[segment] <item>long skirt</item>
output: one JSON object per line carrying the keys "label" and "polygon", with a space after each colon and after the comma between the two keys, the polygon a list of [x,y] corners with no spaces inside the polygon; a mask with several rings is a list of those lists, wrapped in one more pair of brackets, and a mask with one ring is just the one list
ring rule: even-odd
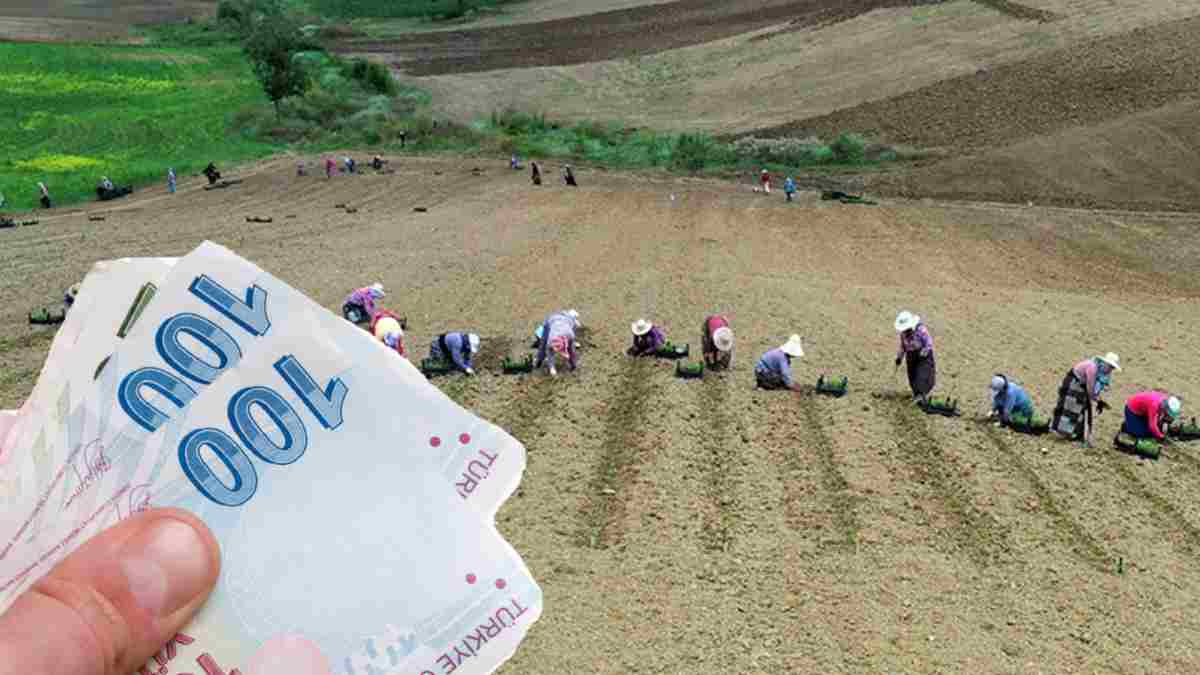
{"label": "long skirt", "polygon": [[919,351],[910,351],[905,353],[908,379],[913,396],[926,396],[934,389],[936,382],[936,366],[934,357],[932,353],[927,356],[921,356]]}
{"label": "long skirt", "polygon": [[1086,384],[1077,377],[1073,370],[1069,370],[1060,385],[1058,402],[1055,408],[1051,428],[1061,434],[1080,440],[1084,437],[1085,429],[1090,428],[1093,422],[1093,412],[1091,400],[1086,390]]}

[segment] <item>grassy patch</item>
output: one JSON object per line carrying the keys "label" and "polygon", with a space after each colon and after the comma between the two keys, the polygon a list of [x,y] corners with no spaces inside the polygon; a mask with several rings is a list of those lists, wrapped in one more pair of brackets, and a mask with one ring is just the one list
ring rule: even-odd
{"label": "grassy patch", "polygon": [[470,16],[475,13],[490,10],[505,4],[509,4],[515,0],[307,0],[307,5],[314,11],[325,16],[347,19],[370,18],[423,18],[437,20],[451,20]]}
{"label": "grassy patch", "polygon": [[45,182],[56,204],[93,198],[100,176],[108,176],[116,183],[141,185],[165,181],[166,169],[173,166],[180,176],[200,170],[210,159],[241,160],[268,155],[274,147],[227,132],[230,115],[236,110],[262,98],[261,91],[239,49],[231,47],[187,48],[0,43],[0,168],[0,188],[12,209],[34,208],[39,196],[35,183]]}

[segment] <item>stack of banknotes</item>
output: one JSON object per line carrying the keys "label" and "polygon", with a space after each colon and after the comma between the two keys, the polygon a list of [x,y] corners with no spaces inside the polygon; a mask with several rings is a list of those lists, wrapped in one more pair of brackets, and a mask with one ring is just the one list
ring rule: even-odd
{"label": "stack of banknotes", "polygon": [[542,594],[523,562],[494,527],[494,514],[521,481],[526,451],[513,437],[448,400],[404,358],[279,280],[219,245],[205,243],[183,258],[132,258],[97,263],[82,283],[76,301],[60,327],[32,393],[20,410],[0,412],[0,611],[92,535],[148,507],[173,506],[194,512],[211,527],[222,546],[222,573],[216,590],[196,620],[143,669],[147,673],[297,674],[490,673],[511,656],[542,610]]}

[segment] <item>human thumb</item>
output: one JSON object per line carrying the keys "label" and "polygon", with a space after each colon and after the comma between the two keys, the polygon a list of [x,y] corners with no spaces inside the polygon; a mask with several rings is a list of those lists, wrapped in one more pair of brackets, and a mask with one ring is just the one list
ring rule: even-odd
{"label": "human thumb", "polygon": [[197,517],[174,508],[145,511],[112,527],[85,543],[21,596],[0,618],[0,675],[35,673],[46,675],[130,675],[145,665],[197,612],[211,592],[218,578],[220,549],[214,537]]}

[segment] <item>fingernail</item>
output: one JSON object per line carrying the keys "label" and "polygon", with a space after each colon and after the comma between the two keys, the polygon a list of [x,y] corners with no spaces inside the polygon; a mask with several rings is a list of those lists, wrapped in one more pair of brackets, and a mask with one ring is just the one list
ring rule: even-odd
{"label": "fingernail", "polygon": [[128,582],[130,591],[138,605],[154,617],[168,617],[209,590],[212,562],[204,539],[190,524],[171,518],[159,518],[125,544],[120,551],[120,564]]}

